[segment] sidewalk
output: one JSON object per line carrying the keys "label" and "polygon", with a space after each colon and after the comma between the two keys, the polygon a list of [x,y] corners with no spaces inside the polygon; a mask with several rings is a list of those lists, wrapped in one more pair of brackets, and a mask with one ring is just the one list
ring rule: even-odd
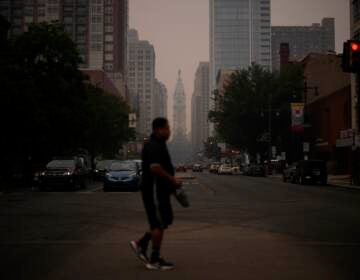
{"label": "sidewalk", "polygon": [[328,178],[328,184],[334,186],[346,188],[356,189],[360,190],[360,186],[357,186],[352,184],[351,175],[329,175]]}
{"label": "sidewalk", "polygon": [[[351,176],[349,175],[328,175],[328,185],[334,187],[338,187],[351,189],[355,189],[360,190],[360,186],[353,185],[351,182]],[[269,178],[278,179],[278,180],[282,180],[282,174],[274,174],[267,177]]]}

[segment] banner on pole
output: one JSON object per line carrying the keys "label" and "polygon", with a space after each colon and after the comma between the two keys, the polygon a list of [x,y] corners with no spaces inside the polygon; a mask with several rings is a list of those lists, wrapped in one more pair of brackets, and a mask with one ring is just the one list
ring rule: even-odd
{"label": "banner on pole", "polygon": [[292,123],[292,131],[295,132],[303,132],[304,130],[304,103],[291,103],[291,107]]}

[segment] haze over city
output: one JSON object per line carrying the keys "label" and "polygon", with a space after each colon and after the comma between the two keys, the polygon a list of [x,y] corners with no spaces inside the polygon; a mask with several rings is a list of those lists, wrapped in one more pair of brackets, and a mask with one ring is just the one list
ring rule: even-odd
{"label": "haze over city", "polygon": [[234,280],[242,279],[263,280],[360,280],[360,0],[0,0],[0,128],[0,248],[1,280],[54,280],[79,278],[89,280],[109,279]]}
{"label": "haze over city", "polygon": [[[137,29],[141,39],[148,40],[154,45],[156,54],[156,77],[166,85],[169,96],[169,119],[172,120],[172,99],[176,83],[178,69],[181,69],[186,93],[187,111],[187,131],[190,131],[190,119],[191,99],[196,68],[200,61],[209,61],[209,0],[129,0],[129,27]],[[271,0],[271,17],[272,25],[284,25],[288,26],[297,25],[304,25],[308,26],[314,23],[319,23],[323,17],[335,17],[335,29],[336,51],[342,52],[342,43],[349,38],[349,2],[342,0]]]}

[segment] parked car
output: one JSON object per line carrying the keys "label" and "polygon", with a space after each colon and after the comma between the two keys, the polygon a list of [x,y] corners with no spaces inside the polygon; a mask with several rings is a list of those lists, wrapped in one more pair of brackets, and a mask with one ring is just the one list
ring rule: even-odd
{"label": "parked car", "polygon": [[109,169],[105,175],[103,189],[105,191],[139,191],[140,174],[140,170],[137,165],[134,161],[113,161]]}
{"label": "parked car", "polygon": [[232,174],[240,174],[240,167],[238,166],[232,166]]}
{"label": "parked car", "polygon": [[259,164],[250,164],[247,168],[244,174],[250,176],[266,176],[265,171],[265,169],[263,165]]}
{"label": "parked car", "polygon": [[232,175],[232,168],[230,164],[224,164],[220,165],[218,172],[219,175],[225,174]]}
{"label": "parked car", "polygon": [[195,172],[202,172],[203,170],[202,166],[199,164],[194,164],[192,168],[192,171]]}
{"label": "parked car", "polygon": [[75,189],[86,188],[86,186],[90,176],[90,169],[86,166],[83,158],[79,157],[73,157],[75,158],[55,159],[49,162],[46,166],[45,170],[39,173],[37,179],[37,183],[40,190],[46,190],[47,188],[66,187],[70,187],[71,189]]}
{"label": "parked car", "polygon": [[101,160],[96,163],[95,168],[93,171],[93,178],[96,180],[100,180],[102,181],[105,177],[105,175],[107,171],[110,167],[111,164],[113,160]]}
{"label": "parked car", "polygon": [[218,170],[220,166],[220,164],[216,163],[214,163],[210,165],[209,170],[210,173],[218,173]]}
{"label": "parked car", "polygon": [[321,160],[302,160],[304,161],[300,161],[296,164],[296,168],[293,177],[292,182],[297,183],[303,184],[310,183],[320,183],[323,185],[327,185],[328,176],[327,171],[326,162]]}

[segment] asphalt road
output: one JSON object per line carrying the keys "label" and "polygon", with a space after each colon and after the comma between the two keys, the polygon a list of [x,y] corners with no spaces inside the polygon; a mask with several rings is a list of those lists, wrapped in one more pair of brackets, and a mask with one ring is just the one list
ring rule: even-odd
{"label": "asphalt road", "polygon": [[339,189],[333,187],[305,186],[286,184],[275,179],[238,176],[221,176],[197,172],[194,180],[186,180],[184,185],[191,198],[192,208],[182,209],[174,200],[175,223],[167,233],[162,254],[176,264],[176,270],[168,272],[148,272],[133,255],[128,244],[129,240],[139,237],[146,228],[146,221],[139,193],[103,193],[97,184],[85,191],[69,192],[17,192],[0,195],[0,279],[54,280],[61,279],[252,279],[304,279],[308,280],[315,279],[360,279],[360,192],[356,190]]}

